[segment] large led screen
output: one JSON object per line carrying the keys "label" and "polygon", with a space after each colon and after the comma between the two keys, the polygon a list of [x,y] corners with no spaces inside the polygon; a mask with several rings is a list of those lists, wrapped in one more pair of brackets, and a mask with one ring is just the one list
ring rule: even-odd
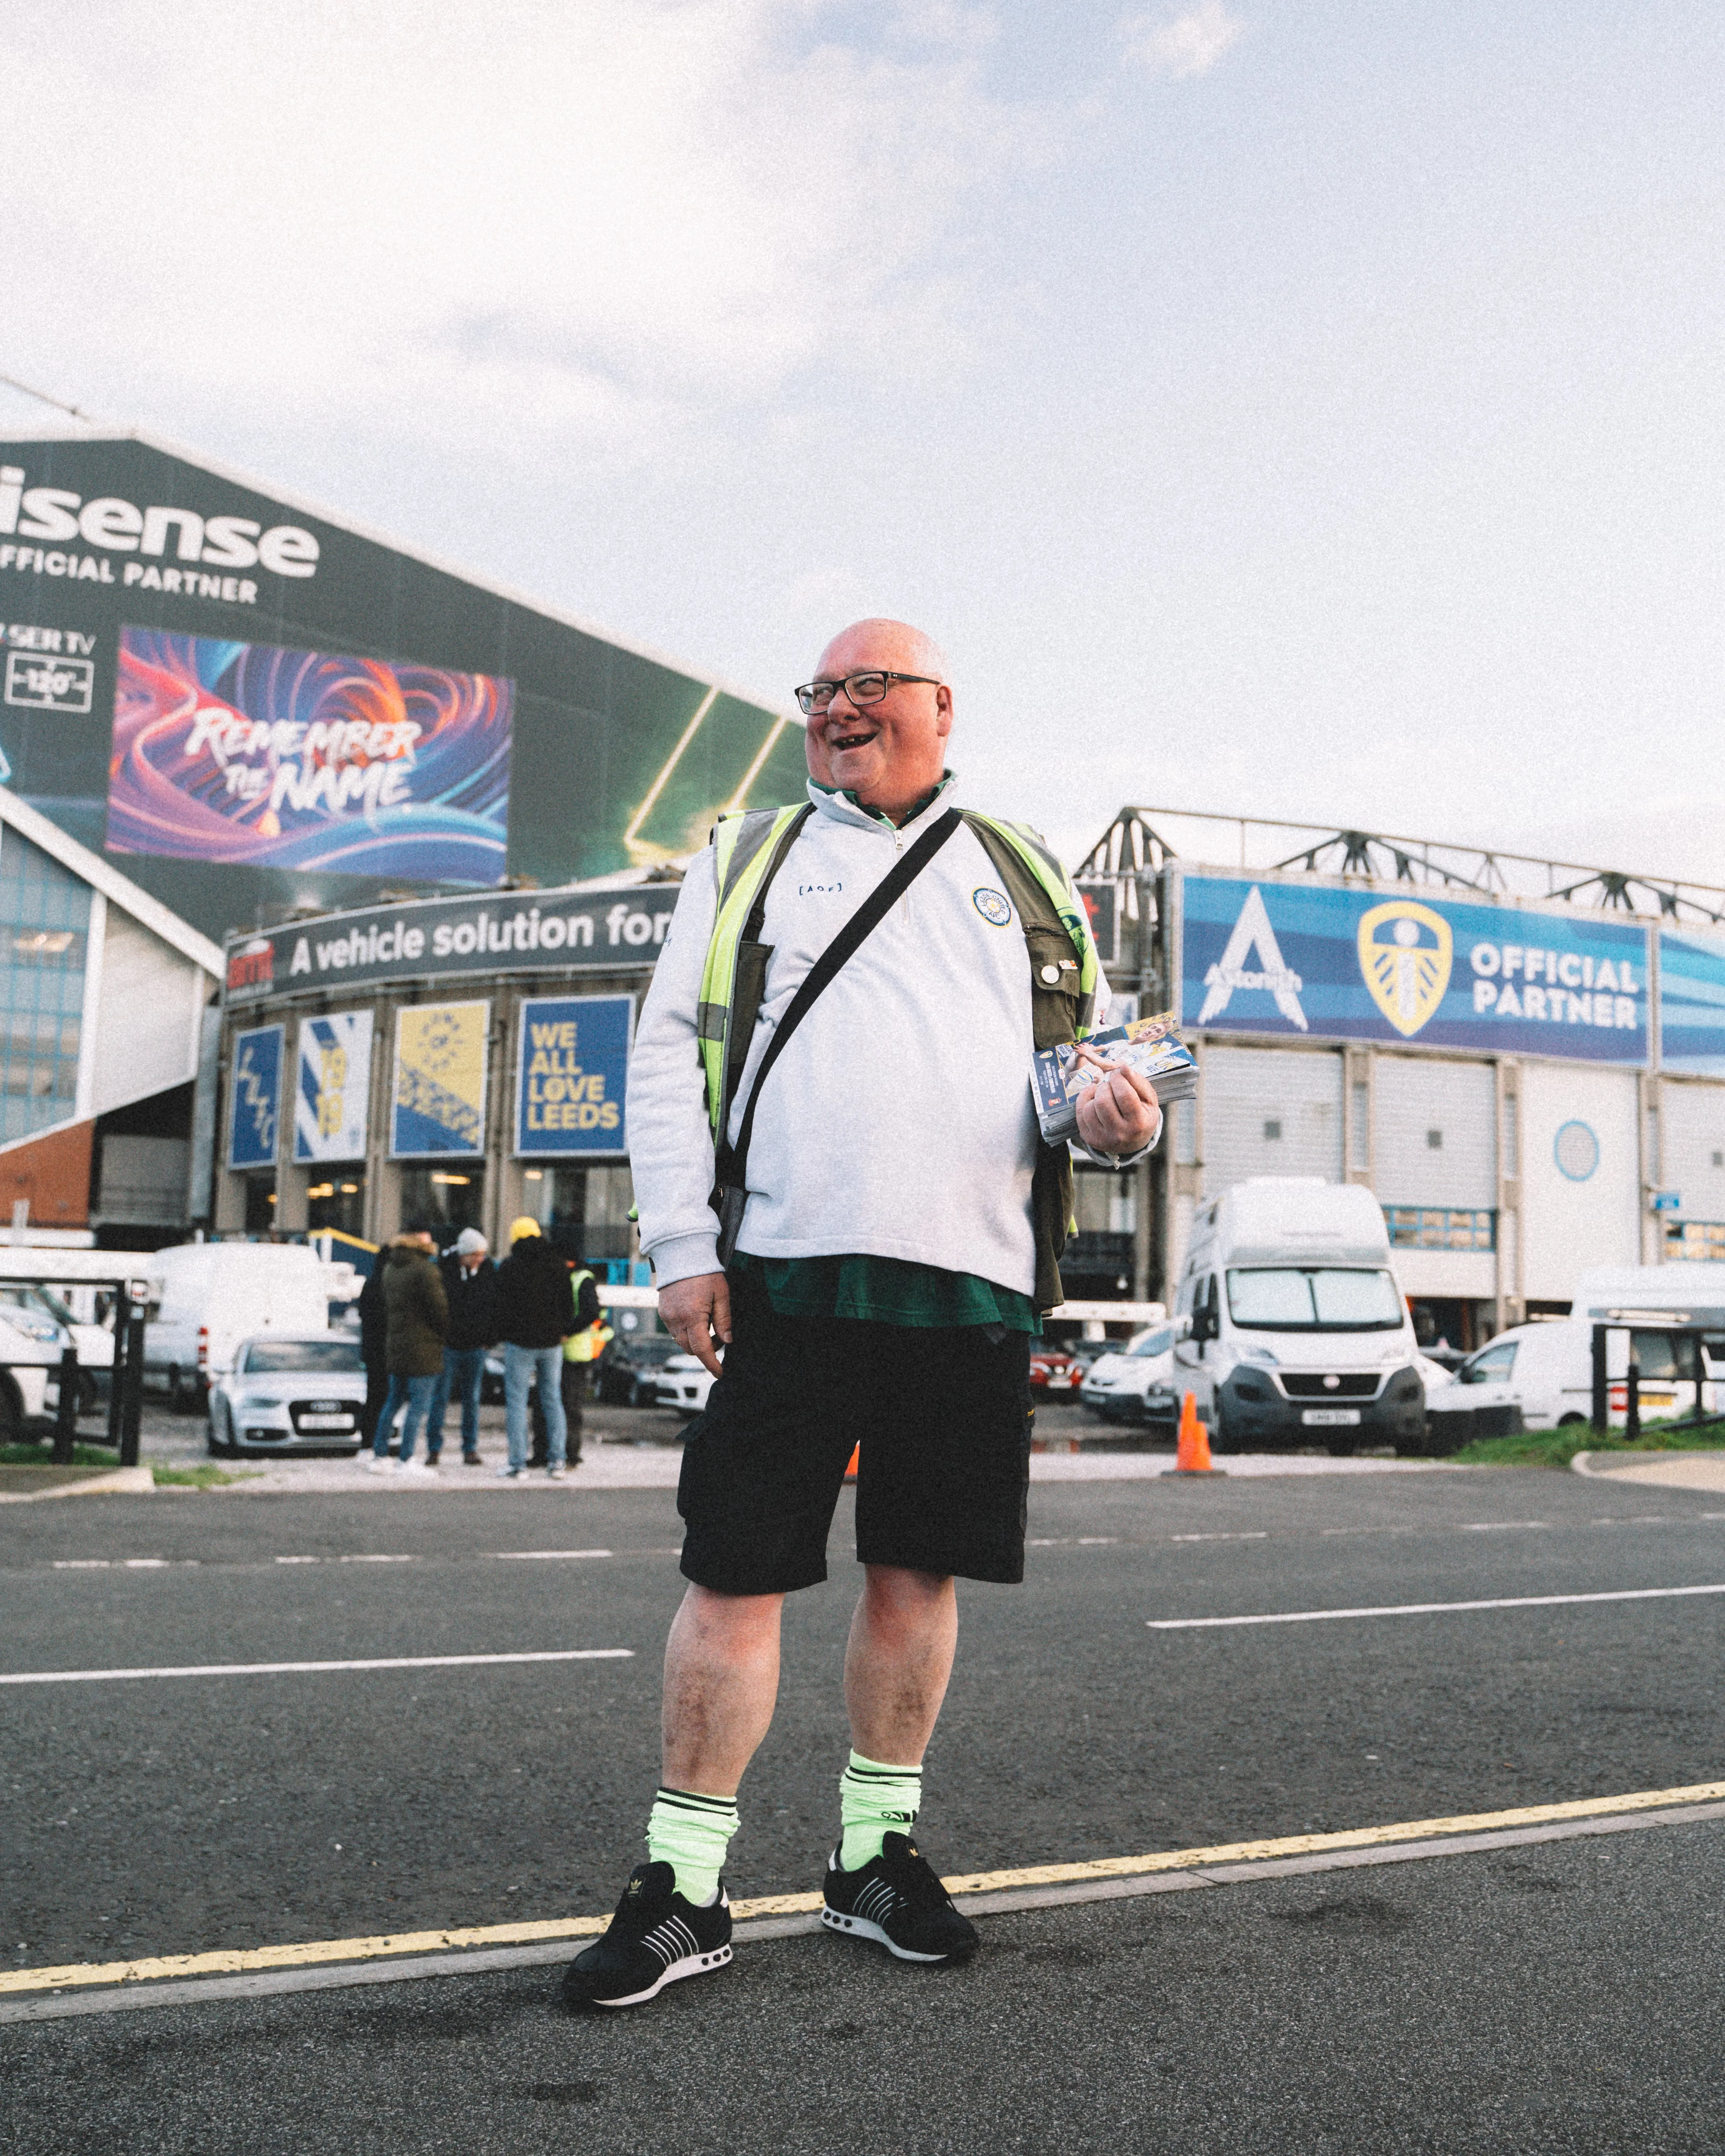
{"label": "large led screen", "polygon": [[120,635],[106,836],[108,851],[289,869],[332,870],[367,876],[498,884],[506,873],[506,819],[513,682],[493,676],[125,627]]}
{"label": "large led screen", "polygon": [[[0,440],[0,767],[12,788],[80,844],[108,855],[129,879],[213,938],[317,911],[494,890],[506,880],[536,891],[653,867],[702,846],[720,810],[801,801],[807,778],[798,721],[675,663],[374,537],[238,477],[133,437],[94,438],[69,424],[65,437]],[[485,559],[456,509],[436,538],[439,554]],[[734,572],[720,550],[697,568],[721,589]]]}

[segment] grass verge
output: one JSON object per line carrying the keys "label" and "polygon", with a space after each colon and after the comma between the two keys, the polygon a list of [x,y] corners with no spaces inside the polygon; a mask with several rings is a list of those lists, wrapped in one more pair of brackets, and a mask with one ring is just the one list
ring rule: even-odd
{"label": "grass verge", "polygon": [[151,1471],[155,1486],[187,1487],[202,1490],[222,1487],[248,1480],[259,1478],[255,1472],[232,1472],[212,1465],[201,1465],[188,1468],[172,1468],[152,1465]]}
{"label": "grass verge", "polygon": [[[0,1466],[44,1466],[54,1465],[52,1443],[25,1441],[0,1445]],[[116,1468],[118,1464],[118,1455],[114,1451],[86,1445],[74,1445],[70,1465],[97,1470]]]}
{"label": "grass verge", "polygon": [[1568,1466],[1578,1452],[1613,1452],[1638,1456],[1677,1450],[1715,1450],[1725,1449],[1725,1418],[1702,1421],[1669,1421],[1644,1424],[1641,1440],[1631,1445],[1615,1432],[1603,1438],[1586,1425],[1522,1432],[1513,1435],[1475,1440],[1449,1456],[1457,1464]]}

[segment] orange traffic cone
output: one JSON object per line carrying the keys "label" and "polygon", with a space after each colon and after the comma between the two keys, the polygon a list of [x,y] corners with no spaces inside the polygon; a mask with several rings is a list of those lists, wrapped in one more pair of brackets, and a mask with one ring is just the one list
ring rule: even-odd
{"label": "orange traffic cone", "polygon": [[1213,1466],[1206,1427],[1198,1416],[1194,1394],[1189,1390],[1183,1396],[1178,1430],[1176,1466],[1163,1473],[1185,1476],[1215,1474],[1224,1472]]}
{"label": "orange traffic cone", "polygon": [[854,1449],[845,1473],[845,1481],[854,1481],[857,1477],[860,1457],[860,1444]]}

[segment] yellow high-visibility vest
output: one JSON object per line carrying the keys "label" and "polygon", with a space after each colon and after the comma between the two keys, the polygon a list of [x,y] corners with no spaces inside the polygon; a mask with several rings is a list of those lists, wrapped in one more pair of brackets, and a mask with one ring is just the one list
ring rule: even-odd
{"label": "yellow high-visibility vest", "polygon": [[[716,1141],[722,1134],[764,993],[768,949],[743,937],[754,908],[813,808],[806,804],[722,814],[713,832],[718,903],[703,971],[696,1027],[710,1124]],[[962,819],[986,851],[1014,902],[1024,934],[1030,971],[1034,1045],[1040,1050],[1091,1033],[1099,960],[1087,914],[1061,864],[1033,829],[965,809]],[[1040,1147],[1031,1203],[1037,1248],[1036,1304],[1044,1311],[1063,1300],[1057,1260],[1076,1225],[1072,1171],[1068,1147]]]}
{"label": "yellow high-visibility vest", "polygon": [[[589,1326],[572,1334],[564,1342],[564,1357],[567,1361],[583,1363],[596,1360],[614,1335],[612,1328],[606,1325],[603,1308],[600,1316]],[[581,1286],[586,1281],[595,1277],[590,1269],[580,1269],[571,1274],[572,1294],[578,1307]]]}
{"label": "yellow high-visibility vest", "polygon": [[[757,897],[778,868],[811,808],[806,805],[722,814],[714,832],[718,905],[705,963],[697,1011],[697,1030],[711,1127],[717,1136],[722,1115],[728,1108],[726,1072],[736,1016],[744,1014],[752,1031],[765,980],[737,980],[743,931]],[[1082,1040],[1091,1032],[1099,960],[1087,914],[1061,865],[1032,828],[966,810],[963,818],[1004,873],[1021,865],[1045,897],[1070,942],[1079,974],[1075,1027],[1061,1037]],[[1072,966],[1074,959],[1055,960],[1037,947],[1035,927],[1024,922],[1033,970],[1033,993],[1044,983],[1043,963]],[[739,1040],[736,1060],[740,1069],[747,1044]]]}

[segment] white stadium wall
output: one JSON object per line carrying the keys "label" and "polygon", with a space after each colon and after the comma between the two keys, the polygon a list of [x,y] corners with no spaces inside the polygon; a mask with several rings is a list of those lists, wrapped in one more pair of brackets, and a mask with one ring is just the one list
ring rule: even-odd
{"label": "white stadium wall", "polygon": [[1208,1196],[1254,1176],[1313,1176],[1332,1183],[1342,1178],[1343,1060],[1338,1050],[1211,1046],[1203,1062],[1202,1142],[1204,1193]]}
{"label": "white stadium wall", "polygon": [[1522,1067],[1523,1294],[1530,1301],[1567,1301],[1573,1295],[1577,1272],[1584,1266],[1634,1265],[1640,1262],[1641,1181],[1636,1076],[1632,1072],[1529,1061]]}

